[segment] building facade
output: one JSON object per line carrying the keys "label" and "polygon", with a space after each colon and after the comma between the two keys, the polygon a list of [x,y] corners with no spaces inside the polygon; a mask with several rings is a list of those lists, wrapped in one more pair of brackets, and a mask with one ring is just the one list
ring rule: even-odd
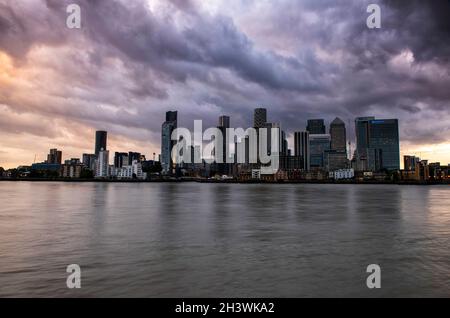
{"label": "building facade", "polygon": [[331,138],[329,134],[309,134],[310,150],[310,168],[318,168],[325,169],[325,152],[330,150],[330,144]]}
{"label": "building facade", "polygon": [[326,134],[326,128],[323,119],[311,119],[307,121],[307,126],[306,130],[311,134],[318,134],[316,135],[322,134]]}
{"label": "building facade", "polygon": [[107,132],[105,131],[96,131],[95,140],[95,154],[98,155],[101,150],[101,149],[106,150],[107,150]]}
{"label": "building facade", "polygon": [[177,127],[177,111],[167,111],[166,114],[166,121],[162,125],[161,148],[161,158],[162,174],[172,174],[174,169],[172,156],[171,154],[173,146],[176,144],[176,141],[171,139],[172,133]]}

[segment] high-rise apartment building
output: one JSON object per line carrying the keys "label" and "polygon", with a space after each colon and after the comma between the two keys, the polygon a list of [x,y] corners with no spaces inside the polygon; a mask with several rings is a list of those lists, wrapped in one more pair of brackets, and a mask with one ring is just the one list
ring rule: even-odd
{"label": "high-rise apartment building", "polygon": [[97,156],[96,163],[96,171],[95,176],[99,178],[105,178],[109,176],[109,152],[108,150],[100,149],[100,150]]}
{"label": "high-rise apartment building", "polygon": [[177,127],[177,111],[167,111],[166,114],[166,121],[162,124],[161,147],[161,160],[162,172],[165,174],[172,174],[173,170],[173,161],[171,153],[173,147],[176,143],[176,140],[171,140],[172,133]]}
{"label": "high-rise apartment building", "polygon": [[50,149],[49,153],[47,156],[47,163],[50,164],[61,164],[62,162],[62,151],[60,151],[55,148],[56,149]]}
{"label": "high-rise apartment building", "polygon": [[106,150],[107,150],[107,132],[105,131],[96,131],[95,140],[95,154],[98,155],[101,149]]}

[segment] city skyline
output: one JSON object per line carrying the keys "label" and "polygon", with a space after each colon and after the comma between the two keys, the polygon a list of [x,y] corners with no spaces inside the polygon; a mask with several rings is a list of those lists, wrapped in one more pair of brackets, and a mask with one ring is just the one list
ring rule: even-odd
{"label": "city skyline", "polygon": [[[281,127],[280,136],[280,155],[284,154],[282,140],[286,139],[287,143],[285,153],[291,156],[297,156],[301,153],[305,153],[301,148],[306,146],[300,146],[300,139],[305,137],[295,136],[299,134],[307,134],[310,143],[316,140],[326,143],[327,151],[342,153],[345,160],[359,160],[360,154],[357,154],[357,147],[367,148],[367,145],[360,146],[356,140],[352,141],[347,138],[349,131],[361,129],[355,126],[362,121],[377,124],[391,123],[395,122],[398,131],[399,119],[382,119],[371,116],[354,118],[354,127],[349,127],[338,117],[328,123],[322,119],[305,119],[305,128],[286,133],[279,122],[273,123],[267,122],[267,108],[254,108],[253,123],[245,127],[238,127],[230,125],[231,117],[223,114],[218,116],[219,126],[217,126],[224,136],[226,135],[224,128],[260,128]],[[164,171],[168,171],[168,165],[172,164],[172,159],[168,163],[166,158],[176,143],[170,138],[173,131],[176,127],[179,119],[177,110],[165,112],[165,119],[162,123],[160,135],[161,145],[167,140],[168,144],[165,150],[162,146],[156,152],[135,152],[122,147],[117,149],[107,146],[109,136],[107,131],[96,129],[92,143],[93,149],[85,151],[81,154],[69,155],[64,156],[61,148],[50,148],[49,154],[38,156],[48,159],[38,160],[36,155],[33,163],[40,163],[61,164],[65,161],[69,161],[76,158],[85,163],[85,156],[98,156],[99,152],[103,150],[107,152],[108,161],[115,164],[117,154],[121,155],[136,154],[151,157],[156,155],[160,158]],[[398,162],[399,170],[404,168],[404,157],[411,156],[424,159],[430,162],[439,162],[444,165],[450,164],[442,161],[434,161],[413,153],[406,154],[401,150],[394,157]],[[308,144],[308,163],[304,162],[309,168],[312,153]],[[8,169],[29,165],[32,163],[22,162],[15,167],[2,167]],[[224,159],[226,146],[224,141],[223,148]],[[367,165],[360,170],[369,170]],[[293,140],[288,141],[287,136],[291,136]],[[311,129],[310,125],[319,125]],[[319,151],[322,155],[325,148]],[[359,136],[360,140],[367,138]],[[371,157],[366,154],[361,154],[366,157]],[[319,130],[313,130],[319,126]],[[235,154],[230,148],[231,154]],[[322,162],[319,166],[324,166]],[[401,145],[401,136],[399,141]]]}
{"label": "city skyline", "polygon": [[[209,127],[217,126],[217,117],[222,114],[230,116],[235,126],[248,126],[256,107],[266,107],[272,121],[281,122],[288,135],[289,148],[293,149],[294,133],[305,129],[307,119],[323,118],[328,126],[335,117],[340,117],[347,126],[347,138],[355,142],[353,123],[356,117],[396,118],[400,120],[401,155],[414,155],[435,162],[450,163],[450,111],[449,36],[450,24],[445,14],[449,9],[448,1],[411,1],[399,4],[391,1],[379,1],[382,10],[383,22],[381,29],[369,30],[365,25],[367,1],[345,3],[305,1],[295,2],[281,1],[276,4],[268,2],[237,1],[230,5],[225,1],[136,1],[133,6],[124,1],[78,1],[82,11],[82,27],[79,31],[65,28],[66,6],[70,1],[36,1],[23,6],[8,0],[0,12],[0,167],[11,168],[27,163],[44,161],[49,148],[63,149],[64,158],[78,157],[83,153],[92,153],[92,136],[96,130],[109,131],[108,148],[119,151],[131,149],[149,155],[160,152],[161,113],[175,108],[183,115],[177,125],[186,127],[200,116]],[[124,25],[114,21],[128,21]]]}

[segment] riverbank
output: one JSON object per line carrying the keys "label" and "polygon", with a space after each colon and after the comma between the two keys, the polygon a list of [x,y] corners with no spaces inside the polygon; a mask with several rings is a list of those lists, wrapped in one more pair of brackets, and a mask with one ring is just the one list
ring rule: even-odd
{"label": "riverbank", "polygon": [[271,180],[244,180],[226,179],[222,180],[216,179],[181,178],[165,179],[136,180],[124,179],[121,180],[117,179],[91,179],[59,178],[19,178],[15,179],[5,178],[0,178],[0,181],[9,182],[48,182],[87,183],[155,183],[174,183],[187,182],[210,183],[237,184],[379,184],[384,185],[388,184],[403,185],[450,185],[450,180],[434,181],[402,181],[398,182],[388,181],[366,180],[365,181],[353,180],[279,180],[275,181]]}

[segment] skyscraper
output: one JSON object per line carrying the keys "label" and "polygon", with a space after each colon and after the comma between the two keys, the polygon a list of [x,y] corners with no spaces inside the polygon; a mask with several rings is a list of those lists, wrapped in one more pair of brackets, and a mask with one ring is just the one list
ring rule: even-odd
{"label": "skyscraper", "polygon": [[330,171],[335,171],[340,169],[344,169],[348,167],[348,162],[346,145],[347,141],[346,136],[346,129],[345,124],[340,118],[336,118],[330,125],[330,131],[331,141],[330,150],[325,152],[325,167]]}
{"label": "skyscraper", "polygon": [[346,146],[347,142],[346,135],[346,129],[345,124],[340,118],[336,118],[330,125],[331,146],[331,150],[334,150],[347,153],[347,149]]}
{"label": "skyscraper", "polygon": [[374,171],[377,171],[385,169],[391,171],[400,169],[400,155],[399,136],[398,119],[384,119],[382,120],[373,120],[369,121],[369,148],[368,158],[369,168]]}
{"label": "skyscraper", "polygon": [[362,117],[355,120],[356,135],[357,141],[357,168],[360,170],[365,170],[378,171],[386,169],[387,170],[400,170],[400,164],[399,133],[397,119],[388,119],[376,120],[375,117]]}
{"label": "skyscraper", "polygon": [[[230,118],[231,117],[223,115],[219,117],[219,123],[218,128],[221,132],[223,137],[222,152],[222,163],[218,164],[219,172],[223,174],[230,174],[230,165],[226,163],[227,161],[227,151],[229,148],[229,142],[230,142],[227,137],[227,128],[230,128]],[[230,151],[228,151],[228,155],[230,155]]]}
{"label": "skyscraper", "polygon": [[109,176],[109,151],[102,148],[101,148],[97,156],[96,165],[96,172],[95,176],[100,178],[104,178]]}
{"label": "skyscraper", "polygon": [[95,144],[95,154],[98,155],[101,149],[106,150],[107,148],[107,132],[105,131],[96,131]]}
{"label": "skyscraper", "polygon": [[307,126],[306,130],[311,134],[309,135],[316,134],[325,134],[326,132],[326,128],[323,119],[311,119],[307,121]]}
{"label": "skyscraper", "polygon": [[264,108],[256,108],[254,111],[254,123],[253,127],[256,128],[264,128],[267,122],[267,110]]}
{"label": "skyscraper", "polygon": [[316,168],[325,168],[325,155],[326,151],[330,150],[330,146],[331,138],[329,134],[309,134],[310,150],[310,166]]}
{"label": "skyscraper", "polygon": [[356,166],[357,170],[363,171],[368,169],[368,164],[367,160],[368,152],[368,145],[369,125],[369,121],[374,120],[376,117],[358,117],[355,121],[356,148]]}
{"label": "skyscraper", "polygon": [[177,128],[177,111],[167,111],[166,114],[166,121],[162,125],[161,150],[161,160],[162,172],[167,174],[168,173],[172,173],[173,163],[171,153],[172,149],[176,142],[175,140],[171,140],[171,136],[173,131]]}
{"label": "skyscraper", "polygon": [[303,132],[295,132],[294,135],[294,154],[297,158],[298,156],[302,157],[303,164],[303,168],[308,171],[309,169],[310,171],[310,149],[309,132],[305,131]]}

